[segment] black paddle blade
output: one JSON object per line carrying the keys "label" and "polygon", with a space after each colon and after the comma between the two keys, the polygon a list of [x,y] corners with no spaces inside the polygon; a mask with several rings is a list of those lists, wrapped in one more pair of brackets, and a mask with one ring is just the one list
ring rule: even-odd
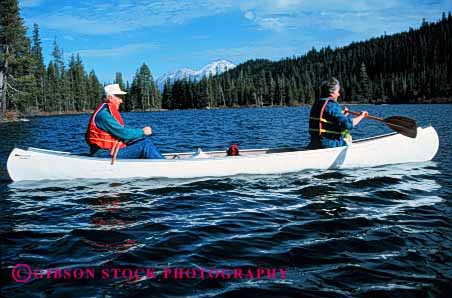
{"label": "black paddle blade", "polygon": [[395,131],[405,136],[412,138],[416,138],[417,134],[417,125],[415,120],[406,117],[398,116],[393,116],[385,119],[384,120],[384,121],[387,125],[389,127]]}

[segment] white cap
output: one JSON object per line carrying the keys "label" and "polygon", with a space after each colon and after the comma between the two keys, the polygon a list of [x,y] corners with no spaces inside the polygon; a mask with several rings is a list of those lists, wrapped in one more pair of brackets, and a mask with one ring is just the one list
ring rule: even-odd
{"label": "white cap", "polygon": [[109,95],[126,94],[128,94],[127,93],[121,90],[119,86],[119,84],[109,84],[111,85],[106,85],[104,88],[105,92],[107,96]]}

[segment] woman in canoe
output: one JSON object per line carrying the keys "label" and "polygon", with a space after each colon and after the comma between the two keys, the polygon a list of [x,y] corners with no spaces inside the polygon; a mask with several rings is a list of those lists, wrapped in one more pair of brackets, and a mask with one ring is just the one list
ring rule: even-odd
{"label": "woman in canoe", "polygon": [[145,136],[149,136],[153,133],[151,127],[147,126],[141,129],[128,128],[124,126],[124,122],[119,112],[119,106],[123,101],[119,96],[127,93],[121,90],[118,84],[112,84],[104,87],[106,98],[104,102],[100,104],[92,115],[86,133],[86,140],[90,147],[90,155],[100,157],[106,157],[111,156],[120,158],[135,159],[141,158],[146,159],[164,159],[164,157],[150,140]]}
{"label": "woman in canoe", "polygon": [[332,148],[335,147],[346,146],[347,144],[346,140],[351,129],[359,124],[361,120],[368,115],[367,111],[363,111],[359,116],[352,118],[349,116],[347,107],[343,112],[337,101],[340,94],[340,83],[336,78],[332,77],[331,78],[321,83],[320,90],[320,98],[316,100],[311,109],[310,114],[309,123],[310,143],[308,147],[310,149]]}

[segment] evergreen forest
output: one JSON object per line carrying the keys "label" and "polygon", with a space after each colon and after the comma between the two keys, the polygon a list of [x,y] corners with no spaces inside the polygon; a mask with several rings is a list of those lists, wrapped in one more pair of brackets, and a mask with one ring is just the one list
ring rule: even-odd
{"label": "evergreen forest", "polygon": [[248,61],[220,75],[194,82],[185,80],[165,85],[162,98],[163,108],[174,109],[213,107],[264,106],[289,106],[312,103],[319,95],[318,87],[322,81],[331,76],[338,78],[341,83],[341,101],[346,102],[379,104],[424,103],[439,103],[452,102],[452,17],[450,11],[447,16],[444,12],[440,21],[432,23],[424,21],[418,30],[411,28],[406,32],[375,38],[361,42],[356,42],[344,47],[333,49],[327,47],[319,50],[313,49],[303,56],[283,59],[277,62],[261,59]]}

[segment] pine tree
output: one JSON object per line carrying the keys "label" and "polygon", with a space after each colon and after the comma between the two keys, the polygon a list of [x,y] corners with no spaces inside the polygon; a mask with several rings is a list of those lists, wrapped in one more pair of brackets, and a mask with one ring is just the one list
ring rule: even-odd
{"label": "pine tree", "polygon": [[61,111],[60,101],[59,100],[61,97],[59,87],[59,81],[57,68],[54,62],[50,61],[47,68],[46,77],[46,81],[47,83],[45,87],[45,91],[48,96],[48,100],[44,110],[49,112],[52,111],[57,111],[57,110]]}
{"label": "pine tree", "polygon": [[35,94],[33,94],[35,101],[36,109],[39,110],[45,106],[46,106],[45,81],[45,77],[46,71],[42,52],[41,41],[39,33],[39,26],[35,23],[33,27],[31,54],[33,59],[33,70],[36,82],[36,88],[37,90]]}
{"label": "pine tree", "polygon": [[[67,97],[67,80],[65,74],[65,70],[63,56],[63,52],[59,49],[56,38],[54,39],[52,55],[53,59],[51,62],[52,64],[52,68],[50,73],[51,77],[48,77],[49,84],[51,84],[51,93],[53,90],[53,94],[52,98],[54,101],[53,106],[56,108],[52,111],[57,111],[60,113],[67,110],[66,106],[66,102],[64,102],[64,98]],[[53,79],[52,83],[49,82]],[[47,72],[49,75],[49,70]]]}
{"label": "pine tree", "polygon": [[18,4],[18,0],[0,0],[0,94],[0,118],[2,118],[8,107],[18,108],[27,104],[31,100],[30,83],[32,81],[31,74],[31,63],[30,42],[26,35],[26,29],[20,16]]}
{"label": "pine tree", "polygon": [[81,58],[78,53],[75,57],[73,54],[70,60],[68,69],[67,74],[69,79],[70,93],[71,97],[67,99],[68,101],[68,109],[71,111],[83,111],[87,109],[88,105],[88,96],[87,89],[88,85],[87,82],[87,78]]}
{"label": "pine tree", "polygon": [[[113,83],[116,84],[118,84],[121,90],[127,90],[123,80],[122,73],[120,72],[116,72],[115,75],[115,79]],[[129,94],[125,94],[121,96],[125,104],[123,105],[122,106],[125,111],[130,111],[130,104],[128,98]]]}
{"label": "pine tree", "polygon": [[96,108],[100,101],[103,95],[103,87],[100,83],[93,69],[89,74],[88,77],[88,92],[89,99],[88,108],[92,109]]}
{"label": "pine tree", "polygon": [[364,62],[362,62],[360,68],[359,82],[357,83],[359,84],[358,91],[357,100],[360,102],[364,103],[368,103],[372,96],[371,93],[371,89],[369,79],[367,72],[366,66]]}
{"label": "pine tree", "polygon": [[174,107],[172,90],[172,86],[170,82],[168,81],[167,80],[164,84],[163,92],[162,97],[162,108],[167,109],[173,109]]}
{"label": "pine tree", "polygon": [[120,72],[116,72],[115,77],[114,83],[119,85],[120,89],[122,90],[126,90],[126,88],[123,80],[122,73]]}
{"label": "pine tree", "polygon": [[130,97],[132,102],[133,108],[138,107],[142,110],[148,110],[152,109],[161,108],[161,101],[160,94],[155,84],[150,70],[148,66],[144,62],[136,73],[132,83],[130,93]]}

